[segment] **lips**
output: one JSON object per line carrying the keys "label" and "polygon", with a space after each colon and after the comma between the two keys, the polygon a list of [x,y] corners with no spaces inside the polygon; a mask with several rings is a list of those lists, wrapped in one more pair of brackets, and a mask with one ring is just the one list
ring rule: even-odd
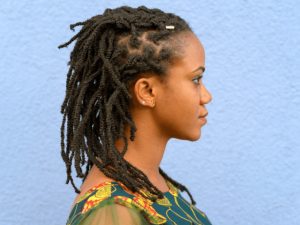
{"label": "lips", "polygon": [[204,117],[199,117],[199,120],[204,124],[208,123],[207,122],[207,119]]}
{"label": "lips", "polygon": [[199,114],[198,119],[204,124],[206,124],[207,123],[207,119],[205,118],[208,114],[208,112],[204,113],[206,114],[200,115]]}
{"label": "lips", "polygon": [[200,115],[199,114],[198,118],[205,118],[208,114],[208,112],[204,113],[206,114]]}

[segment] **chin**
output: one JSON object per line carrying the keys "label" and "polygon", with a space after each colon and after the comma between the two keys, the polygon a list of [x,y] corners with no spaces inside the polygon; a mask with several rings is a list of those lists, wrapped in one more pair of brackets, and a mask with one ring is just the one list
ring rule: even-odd
{"label": "chin", "polygon": [[194,138],[193,136],[192,141],[198,141],[201,137],[201,129],[197,129],[194,134]]}
{"label": "chin", "polygon": [[198,130],[198,131],[192,134],[187,134],[183,136],[183,134],[181,137],[177,137],[177,139],[192,141],[198,141],[201,137],[201,130]]}
{"label": "chin", "polygon": [[201,132],[199,132],[199,134],[191,139],[191,141],[198,141],[201,137]]}

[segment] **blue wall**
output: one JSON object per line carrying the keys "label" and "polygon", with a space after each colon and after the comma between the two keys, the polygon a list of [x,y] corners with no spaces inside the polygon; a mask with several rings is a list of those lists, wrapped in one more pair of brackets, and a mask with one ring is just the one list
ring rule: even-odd
{"label": "blue wall", "polygon": [[300,225],[300,150],[299,146],[300,63],[299,44],[300,30],[299,1],[242,0],[222,1],[161,0],[157,1],[63,1],[2,1],[0,8],[1,55],[0,66],[0,128],[1,169],[0,225],[28,224],[35,225],[47,224],[52,225],[64,224],[75,194],[71,186],[65,184],[65,167],[60,155],[60,126],[62,117],[59,111],[65,92],[65,83],[68,59],[71,47],[58,50],[57,46],[70,39],[75,33],[69,29],[69,24],[84,20],[103,11],[106,7],[115,7],[125,4],[136,6],[142,4],[178,14],[188,21],[204,45],[206,52],[206,70],[203,81],[213,96],[213,100],[207,107],[209,113],[208,122],[202,130],[202,135],[200,141],[192,142],[172,139],[168,144],[162,166],[170,175],[187,186],[195,198],[198,207],[205,211],[214,225],[251,225],[255,224],[272,225]]}

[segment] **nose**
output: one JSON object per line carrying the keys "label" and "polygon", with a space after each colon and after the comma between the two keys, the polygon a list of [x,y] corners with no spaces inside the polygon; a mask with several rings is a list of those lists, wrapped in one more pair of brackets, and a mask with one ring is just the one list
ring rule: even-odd
{"label": "nose", "polygon": [[212,96],[210,92],[208,91],[204,85],[202,85],[200,93],[201,94],[200,98],[201,96],[200,100],[201,104],[208,104],[211,100],[212,102]]}

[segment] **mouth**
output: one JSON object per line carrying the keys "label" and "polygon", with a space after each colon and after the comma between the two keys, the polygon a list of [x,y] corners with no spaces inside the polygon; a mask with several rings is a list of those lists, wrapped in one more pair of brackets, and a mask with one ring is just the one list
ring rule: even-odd
{"label": "mouth", "polygon": [[208,114],[208,111],[207,113],[203,115],[199,115],[198,118],[203,124],[206,124],[207,123],[207,119],[205,118]]}
{"label": "mouth", "polygon": [[200,115],[199,114],[198,118],[205,118],[208,114],[208,112],[204,113],[206,114]]}
{"label": "mouth", "polygon": [[199,120],[204,124],[208,123],[207,122],[207,119],[204,117],[199,117]]}

